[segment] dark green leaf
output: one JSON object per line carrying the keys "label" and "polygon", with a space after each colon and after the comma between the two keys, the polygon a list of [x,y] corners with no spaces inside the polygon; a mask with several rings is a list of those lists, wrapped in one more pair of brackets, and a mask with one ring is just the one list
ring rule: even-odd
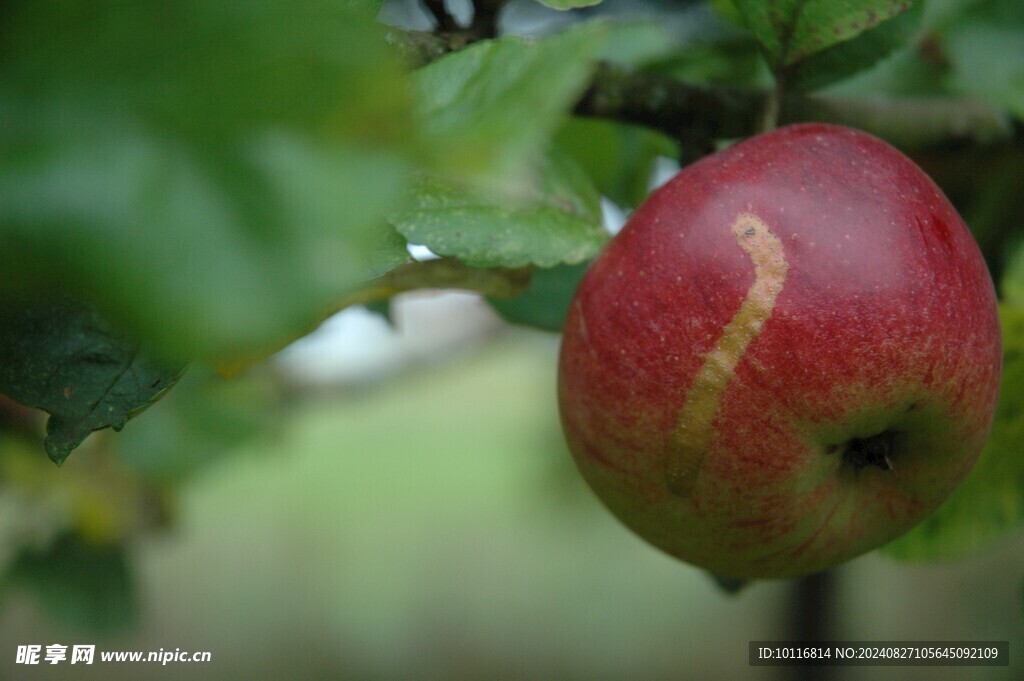
{"label": "dark green leaf", "polygon": [[574,265],[566,265],[549,268],[538,268],[533,271],[529,287],[523,294],[513,299],[501,299],[489,297],[488,301],[503,319],[511,323],[524,325],[555,332],[561,332],[573,296],[582,277],[589,265],[588,262]]}
{"label": "dark green leaf", "polygon": [[909,10],[847,41],[838,43],[795,64],[790,72],[789,83],[802,90],[815,90],[869,68],[910,42],[920,27],[923,12],[921,3],[917,3]]}
{"label": "dark green leaf", "polygon": [[181,375],[183,367],[159,362],[146,355],[137,341],[113,328],[89,307],[65,301],[5,308],[0,326],[0,391],[23,405],[42,409],[51,414],[47,427],[46,450],[51,459],[59,464],[94,430],[109,427],[120,430],[129,419],[158,399]]}
{"label": "dark green leaf", "polygon": [[1020,457],[1020,443],[1024,441],[1024,307],[1007,306],[1001,308],[1001,320],[1003,327],[1004,362],[999,402],[991,435],[978,462],[968,477],[940,509],[907,534],[884,547],[883,551],[898,558],[922,560],[947,559],[963,556],[981,549],[997,538],[1019,529],[1024,522],[1024,457]]}
{"label": "dark green leaf", "polygon": [[445,150],[446,173],[463,178],[484,178],[483,184],[493,187],[508,187],[514,192],[523,183],[530,167],[546,146],[549,138],[579,96],[589,80],[593,61],[608,31],[604,23],[588,23],[541,40],[507,36],[495,40],[479,42],[421,68],[416,75],[426,132],[437,146]]}
{"label": "dark green leaf", "polygon": [[125,630],[137,620],[138,614],[135,580],[124,545],[91,544],[74,534],[65,534],[58,537],[53,545],[42,551],[31,548],[23,550],[8,567],[3,579],[3,592],[27,591],[36,597],[47,614],[55,620],[92,632],[107,633]]}
{"label": "dark green leaf", "polygon": [[761,44],[771,64],[790,65],[841,42],[849,40],[908,10],[912,4],[911,0],[735,0],[735,4],[740,11],[747,25]]}
{"label": "dark green leaf", "polygon": [[451,180],[430,176],[421,177],[409,210],[393,218],[396,228],[411,242],[425,245],[438,255],[455,256],[469,264],[484,267],[520,267],[531,264],[543,267],[581,262],[594,256],[608,237],[601,223],[599,196],[583,172],[567,157],[551,155],[539,169],[529,193],[512,202],[501,197],[486,197]]}

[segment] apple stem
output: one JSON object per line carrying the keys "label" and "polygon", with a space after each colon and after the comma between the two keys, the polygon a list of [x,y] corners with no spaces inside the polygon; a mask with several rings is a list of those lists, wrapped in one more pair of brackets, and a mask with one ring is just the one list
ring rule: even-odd
{"label": "apple stem", "polygon": [[775,83],[766,100],[763,112],[757,126],[757,132],[762,133],[767,132],[777,127],[780,115],[781,103],[785,95],[785,69],[781,68],[776,70],[775,79]]}

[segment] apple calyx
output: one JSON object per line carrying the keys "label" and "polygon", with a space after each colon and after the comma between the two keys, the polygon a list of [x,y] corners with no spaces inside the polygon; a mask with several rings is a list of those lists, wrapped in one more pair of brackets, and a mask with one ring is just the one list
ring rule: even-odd
{"label": "apple calyx", "polygon": [[896,443],[899,433],[887,430],[866,438],[853,438],[844,445],[842,453],[843,459],[854,466],[857,471],[869,466],[875,466],[886,471],[892,471],[894,467],[891,458],[896,448]]}

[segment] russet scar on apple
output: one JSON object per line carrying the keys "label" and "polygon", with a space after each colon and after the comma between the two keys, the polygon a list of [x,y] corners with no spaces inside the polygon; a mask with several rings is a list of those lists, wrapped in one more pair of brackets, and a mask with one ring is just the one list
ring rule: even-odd
{"label": "russet scar on apple", "polygon": [[739,245],[753,261],[755,279],[736,314],[724,328],[715,346],[705,357],[686,396],[665,460],[665,474],[668,487],[675,495],[688,496],[692,492],[712,434],[712,426],[723,394],[749,345],[759,334],[764,324],[771,316],[778,296],[782,290],[789,269],[782,243],[756,214],[746,212],[739,215],[730,227]]}

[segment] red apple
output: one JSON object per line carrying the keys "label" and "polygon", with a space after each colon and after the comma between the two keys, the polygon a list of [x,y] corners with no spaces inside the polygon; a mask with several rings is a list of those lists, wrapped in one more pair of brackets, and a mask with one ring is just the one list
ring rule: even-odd
{"label": "red apple", "polygon": [[739,578],[785,577],[820,571],[887,543],[933,512],[969,472],[988,435],[996,401],[1001,365],[1000,333],[993,284],[977,245],[950,202],[916,165],[889,145],[864,133],[832,125],[802,124],[759,135],[687,167],[645,202],[589,269],[575,296],[565,326],[559,369],[559,402],[565,434],[580,471],[603,502],[638,535],[678,558],[721,575]]}

